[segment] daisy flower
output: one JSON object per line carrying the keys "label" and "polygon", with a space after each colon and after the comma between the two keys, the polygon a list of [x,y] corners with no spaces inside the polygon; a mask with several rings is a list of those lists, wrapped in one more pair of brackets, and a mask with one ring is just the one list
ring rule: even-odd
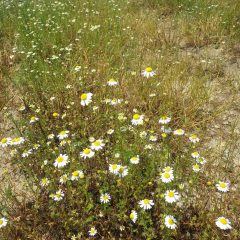
{"label": "daisy flower", "polygon": [[16,137],[18,138],[13,138],[11,144],[14,145],[19,145],[25,142],[25,139],[22,137]]}
{"label": "daisy flower", "polygon": [[143,132],[140,132],[139,136],[142,138],[146,138],[147,134],[147,132],[145,131],[141,131]]}
{"label": "daisy flower", "polygon": [[91,149],[98,151],[99,150],[103,149],[103,148],[105,145],[103,141],[103,140],[100,139],[95,141],[91,144]]}
{"label": "daisy flower", "polygon": [[57,112],[55,112],[51,115],[56,118],[60,116],[59,115]]}
{"label": "daisy flower", "polygon": [[165,201],[169,203],[173,203],[179,200],[180,198],[180,197],[179,193],[175,190],[167,190],[164,195],[165,197]]}
{"label": "daisy flower", "polygon": [[173,216],[169,215],[168,214],[165,218],[165,221],[164,221],[167,228],[174,229],[176,229],[177,225],[176,224],[176,220]]}
{"label": "daisy flower", "polygon": [[148,68],[144,68],[146,69],[142,71],[142,75],[147,78],[149,78],[155,76],[156,74],[151,67],[146,67]]}
{"label": "daisy flower", "polygon": [[95,152],[88,148],[85,148],[80,154],[80,156],[84,158],[84,159],[88,158],[92,158],[95,154]]}
{"label": "daisy flower", "polygon": [[164,168],[163,171],[164,172],[169,172],[173,173],[173,168],[169,166],[168,166]]}
{"label": "daisy flower", "polygon": [[146,199],[139,201],[139,203],[140,207],[144,209],[145,210],[151,209],[154,204],[153,200],[147,199]]}
{"label": "daisy flower", "polygon": [[134,155],[131,159],[130,157],[130,162],[133,164],[138,164],[140,160],[139,157],[139,155],[135,156]]}
{"label": "daisy flower", "polygon": [[77,170],[73,172],[72,171],[71,179],[72,181],[84,178],[84,174],[82,170]]}
{"label": "daisy flower", "polygon": [[39,149],[40,145],[41,144],[34,144],[33,147],[34,151],[35,150]]}
{"label": "daisy flower", "polygon": [[41,180],[40,186],[41,185],[43,187],[44,187],[48,186],[50,182],[48,178],[44,178],[42,179]]}
{"label": "daisy flower", "polygon": [[73,69],[76,71],[80,71],[81,70],[81,66],[78,66],[78,65]]}
{"label": "daisy flower", "polygon": [[180,135],[178,136],[183,135],[184,135],[185,131],[182,129],[178,129],[174,131],[173,134],[176,135]]}
{"label": "daisy flower", "polygon": [[67,165],[68,161],[69,163],[68,156],[65,154],[60,154],[56,159],[54,163],[54,166],[58,168],[61,168]]}
{"label": "daisy flower", "polygon": [[224,192],[228,192],[229,190],[230,183],[221,181],[220,181],[216,184],[216,189],[217,187],[218,191]]}
{"label": "daisy flower", "polygon": [[153,135],[151,135],[149,139],[149,140],[154,142],[157,141],[158,137]]}
{"label": "daisy flower", "polygon": [[111,173],[118,174],[119,168],[120,170],[120,165],[114,164],[110,164],[109,166],[109,170]]}
{"label": "daisy flower", "polygon": [[116,80],[112,79],[110,79],[107,83],[108,86],[114,86],[118,85],[118,82]]}
{"label": "daisy flower", "polygon": [[60,177],[60,181],[58,181],[62,184],[66,183],[69,179],[68,175],[66,174],[65,174]]}
{"label": "daisy flower", "polygon": [[107,132],[108,135],[112,135],[114,133],[114,129],[109,129]]}
{"label": "daisy flower", "polygon": [[128,170],[127,166],[119,166],[119,168],[118,173],[117,173],[119,177],[124,177],[128,175]]}
{"label": "daisy flower", "polygon": [[69,131],[68,130],[64,130],[62,131],[58,134],[59,141],[60,140],[62,140],[68,137],[69,133]]}
{"label": "daisy flower", "polygon": [[7,219],[3,217],[4,218],[0,218],[0,228],[2,228],[6,226],[8,221]]}
{"label": "daisy flower", "polygon": [[167,183],[171,182],[174,178],[173,172],[165,172],[161,173],[161,178],[162,182]]}
{"label": "daisy flower", "polygon": [[85,93],[81,94],[80,99],[82,100],[80,102],[82,106],[86,106],[90,104],[92,102],[92,98],[93,94],[89,92],[90,93]]}
{"label": "daisy flower", "polygon": [[65,194],[61,191],[63,190],[59,190],[56,192],[57,193],[52,196],[53,200],[57,201],[57,202],[63,199],[64,195]]}
{"label": "daisy flower", "polygon": [[28,149],[30,150],[24,150],[24,153],[23,151],[22,156],[23,158],[28,157],[31,153],[32,155],[32,149]]}
{"label": "daisy flower", "polygon": [[217,227],[218,227],[223,230],[228,230],[232,229],[231,224],[231,223],[227,218],[223,217],[220,217],[216,219],[216,223]]}
{"label": "daisy flower", "polygon": [[95,227],[91,227],[89,231],[88,232],[90,236],[95,236],[97,233],[97,231]]}
{"label": "daisy flower", "polygon": [[192,167],[192,168],[194,172],[198,172],[201,171],[200,165],[198,164],[194,164]]}
{"label": "daisy flower", "polygon": [[134,114],[132,120],[131,119],[132,125],[142,125],[143,123],[144,115]]}
{"label": "daisy flower", "polygon": [[5,147],[11,144],[11,138],[2,138],[0,142],[0,146],[3,147]]}
{"label": "daisy flower", "polygon": [[190,155],[194,158],[199,158],[200,156],[199,152],[194,152]]}
{"label": "daisy flower", "polygon": [[164,115],[160,118],[159,123],[162,124],[168,124],[171,120],[171,118],[166,116],[167,115]]}
{"label": "daisy flower", "polygon": [[161,129],[162,132],[168,134],[172,132],[172,129],[170,127],[162,126]]}
{"label": "daisy flower", "polygon": [[130,218],[133,222],[134,223],[137,221],[138,215],[136,211],[134,210],[132,210],[130,216],[129,215]]}
{"label": "daisy flower", "polygon": [[191,135],[189,138],[190,141],[194,143],[196,143],[200,141],[200,139],[195,135]]}
{"label": "daisy flower", "polygon": [[38,121],[40,119],[38,117],[32,116],[30,119],[30,123],[34,123]]}
{"label": "daisy flower", "polygon": [[54,138],[54,134],[50,134],[46,137],[49,139],[53,139]]}
{"label": "daisy flower", "polygon": [[105,194],[101,194],[100,199],[101,202],[103,203],[107,203],[111,200],[111,196],[107,193],[103,193]]}
{"label": "daisy flower", "polygon": [[17,149],[14,149],[10,151],[10,155],[13,156],[17,154],[18,153]]}
{"label": "daisy flower", "polygon": [[115,98],[110,101],[110,105],[114,106],[115,105],[119,104],[123,101],[121,99],[117,99]]}

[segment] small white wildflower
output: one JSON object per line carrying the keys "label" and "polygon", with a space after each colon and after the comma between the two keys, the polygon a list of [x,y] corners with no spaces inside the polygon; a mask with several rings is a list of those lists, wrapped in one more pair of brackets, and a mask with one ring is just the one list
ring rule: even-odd
{"label": "small white wildflower", "polygon": [[166,227],[172,229],[176,229],[177,225],[176,224],[176,220],[173,216],[169,215],[168,214],[165,218],[165,223]]}
{"label": "small white wildflower", "polygon": [[140,201],[139,202],[140,207],[144,209],[145,210],[151,209],[154,204],[153,200],[148,199],[144,199]]}
{"label": "small white wildflower", "polygon": [[101,202],[103,203],[107,203],[111,200],[111,196],[107,193],[103,193],[105,194],[101,194],[100,199]]}
{"label": "small white wildflower", "polygon": [[222,217],[220,217],[216,219],[216,223],[217,227],[218,227],[223,230],[228,230],[232,229],[230,220],[226,219],[228,218]]}
{"label": "small white wildflower", "polygon": [[142,75],[147,78],[149,78],[155,76],[156,74],[151,67],[146,67],[148,68],[144,68],[146,69],[142,71]]}

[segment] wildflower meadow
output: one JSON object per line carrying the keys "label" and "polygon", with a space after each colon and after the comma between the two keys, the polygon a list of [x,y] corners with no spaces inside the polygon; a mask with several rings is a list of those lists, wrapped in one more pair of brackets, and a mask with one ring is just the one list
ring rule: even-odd
{"label": "wildflower meadow", "polygon": [[190,239],[203,240],[240,239],[240,155],[239,151],[240,75],[239,67],[240,59],[240,2],[236,0],[78,0],[6,0],[0,2],[0,155],[0,240],[85,240],[89,239],[130,240],[186,240]]}

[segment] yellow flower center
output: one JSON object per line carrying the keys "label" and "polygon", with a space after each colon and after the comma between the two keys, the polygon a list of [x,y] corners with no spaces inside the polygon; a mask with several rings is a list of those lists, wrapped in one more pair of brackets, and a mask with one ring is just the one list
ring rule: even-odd
{"label": "yellow flower center", "polygon": [[85,93],[80,96],[81,100],[86,100],[87,98],[87,94]]}
{"label": "yellow flower center", "polygon": [[45,184],[49,181],[45,178],[46,179],[42,179],[42,183]]}
{"label": "yellow flower center", "polygon": [[166,138],[167,136],[167,134],[165,133],[163,133],[161,134],[163,138]]}
{"label": "yellow flower center", "polygon": [[7,143],[7,139],[5,138],[4,137],[1,141],[1,143]]}
{"label": "yellow flower center", "polygon": [[60,155],[57,159],[57,162],[60,163],[64,161],[64,158],[61,156]]}
{"label": "yellow flower center", "polygon": [[62,131],[58,134],[63,135],[67,134],[66,133],[66,131]]}
{"label": "yellow flower center", "polygon": [[56,197],[59,198],[61,197],[61,194],[60,193],[56,193]]}
{"label": "yellow flower center", "polygon": [[117,169],[117,165],[115,164],[113,165],[112,166],[113,171],[114,170]]}
{"label": "yellow flower center", "polygon": [[134,213],[131,213],[130,215],[130,219],[133,220],[134,218]]}
{"label": "yellow flower center", "polygon": [[53,117],[55,117],[59,116],[59,114],[55,112],[53,113]]}
{"label": "yellow flower center", "polygon": [[85,148],[83,152],[85,152],[83,153],[87,155],[90,154],[91,150],[87,148],[86,150]]}
{"label": "yellow flower center", "polygon": [[175,193],[172,191],[168,193],[169,198],[170,197],[174,197]]}
{"label": "yellow flower center", "polygon": [[77,171],[75,171],[71,174],[75,177],[79,176],[79,172]]}
{"label": "yellow flower center", "polygon": [[160,118],[163,120],[166,120],[167,118],[168,117],[164,115]]}
{"label": "yellow flower center", "polygon": [[222,182],[218,185],[222,188],[226,188],[226,183]]}
{"label": "yellow flower center", "polygon": [[195,168],[193,169],[200,169],[200,166],[197,164],[196,163],[193,167]]}
{"label": "yellow flower center", "polygon": [[3,220],[1,218],[0,220],[0,225],[4,224],[3,223]]}
{"label": "yellow flower center", "polygon": [[108,200],[108,196],[106,195],[104,195],[103,198],[104,200]]}
{"label": "yellow flower center", "polygon": [[120,174],[124,172],[124,168],[122,166],[119,170],[119,172]]}
{"label": "yellow flower center", "polygon": [[165,168],[165,171],[168,172],[171,170],[171,166],[170,168],[169,166]]}
{"label": "yellow flower center", "polygon": [[12,142],[18,142],[22,139],[19,137],[17,138],[12,139]]}
{"label": "yellow flower center", "polygon": [[134,114],[133,117],[134,120],[139,120],[140,119],[140,115],[138,114]]}
{"label": "yellow flower center", "polygon": [[144,199],[143,202],[145,204],[149,204],[150,202],[150,200],[148,199]]}
{"label": "yellow flower center", "polygon": [[150,67],[148,67],[144,70],[147,72],[152,72],[152,68]]}
{"label": "yellow flower center", "polygon": [[191,137],[192,139],[196,139],[198,137],[196,135],[192,135]]}
{"label": "yellow flower center", "polygon": [[226,225],[228,223],[226,219],[225,218],[221,218],[220,221],[222,224]]}
{"label": "yellow flower center", "polygon": [[169,179],[170,178],[170,174],[166,172],[165,171],[164,176],[165,178]]}
{"label": "yellow flower center", "polygon": [[100,146],[101,145],[100,141],[95,141],[94,144],[96,146]]}
{"label": "yellow flower center", "polygon": [[178,129],[177,131],[178,133],[182,133],[182,129]]}
{"label": "yellow flower center", "polygon": [[168,223],[171,225],[175,223],[174,222],[173,219],[169,218],[171,219],[168,219]]}

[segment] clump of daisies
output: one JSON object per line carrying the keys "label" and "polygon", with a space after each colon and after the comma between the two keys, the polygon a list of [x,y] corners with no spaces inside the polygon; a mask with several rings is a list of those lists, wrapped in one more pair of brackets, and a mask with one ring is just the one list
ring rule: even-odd
{"label": "clump of daisies", "polygon": [[[71,239],[106,238],[118,239],[120,235],[135,239],[142,239],[149,235],[149,239],[161,238],[165,234],[167,238],[182,233],[182,229],[187,230],[188,226],[195,226],[192,222],[196,217],[192,212],[203,212],[208,210],[208,206],[205,201],[200,199],[201,191],[201,186],[208,188],[209,194],[213,192],[217,199],[227,199],[229,193],[235,191],[235,186],[225,178],[215,179],[212,184],[205,184],[208,177],[205,173],[208,162],[204,155],[204,151],[200,146],[200,138],[194,133],[189,133],[184,126],[177,126],[171,113],[155,114],[150,116],[141,109],[134,108],[130,114],[125,106],[129,103],[117,95],[121,80],[110,79],[104,82],[105,93],[100,100],[99,92],[94,90],[94,99],[92,92],[82,92],[79,105],[78,95],[70,96],[65,108],[61,109],[54,107],[47,116],[43,116],[40,109],[33,115],[26,116],[25,136],[4,136],[0,141],[0,147],[5,150],[9,148],[20,168],[28,174],[34,172],[32,188],[38,200],[38,210],[46,215],[46,220],[51,219],[50,226],[55,220],[62,229],[68,229]],[[212,218],[198,224],[198,228],[203,229],[211,221],[213,226],[221,232],[228,233],[235,229],[234,220],[223,216],[228,213],[228,209],[221,209],[222,213],[213,211]],[[142,72],[143,76],[154,82],[156,73],[149,67]],[[0,228],[8,227],[8,219],[3,216],[0,220]],[[76,66],[73,74],[80,75],[85,68]],[[54,105],[55,97],[51,97],[50,103]],[[34,129],[38,133],[26,134]],[[67,85],[66,89],[73,89],[72,85]],[[204,201],[206,209],[202,208]],[[93,107],[88,106],[92,103]]]}

